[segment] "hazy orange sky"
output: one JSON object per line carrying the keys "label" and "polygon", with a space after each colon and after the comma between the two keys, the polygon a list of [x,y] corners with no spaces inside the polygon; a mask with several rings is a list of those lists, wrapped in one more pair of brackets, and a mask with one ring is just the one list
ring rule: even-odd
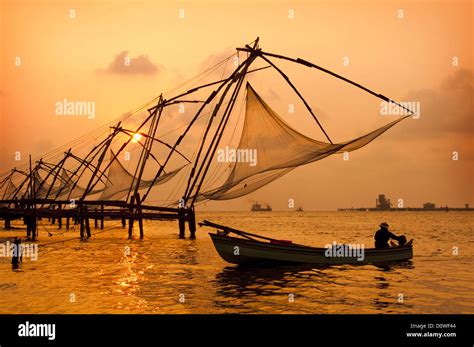
{"label": "hazy orange sky", "polygon": [[[402,197],[406,206],[416,207],[427,201],[454,206],[474,205],[474,190],[472,179],[474,172],[473,135],[473,1],[115,1],[0,1],[0,113],[1,117],[0,168],[1,173],[16,165],[13,154],[17,151],[37,156],[102,125],[181,83],[258,36],[263,50],[306,59],[348,77],[396,100],[421,102],[421,118],[404,121],[365,148],[351,154],[348,161],[338,155],[297,169],[288,175],[250,195],[233,201],[206,203],[208,209],[247,209],[251,201],[257,200],[270,203],[276,209],[286,209],[290,198],[307,210],[357,206],[372,207],[377,195],[383,192],[394,201]],[[286,71],[316,111],[333,140],[344,141],[363,134],[396,118],[380,115],[380,100],[318,71],[275,61]],[[251,78],[253,86],[277,112],[298,130],[320,140],[324,139],[302,106],[277,75],[267,70]],[[96,104],[96,117],[62,117],[55,114],[55,103],[66,98],[70,100],[93,100]],[[123,71],[113,61],[130,55],[135,71]],[[296,114],[288,114],[288,103],[295,103]],[[452,152],[459,152],[459,160],[452,160]],[[344,57],[348,57],[349,65],[343,65]]]}

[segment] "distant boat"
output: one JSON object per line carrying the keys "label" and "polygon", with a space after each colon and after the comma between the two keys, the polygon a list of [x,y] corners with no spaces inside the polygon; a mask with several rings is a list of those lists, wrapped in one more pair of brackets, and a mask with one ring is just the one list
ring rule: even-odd
{"label": "distant boat", "polygon": [[[370,248],[364,250],[364,258],[360,260],[353,256],[336,256],[332,257],[326,256],[327,248],[319,248],[296,244],[288,240],[278,240],[238,230],[206,221],[205,221],[199,225],[220,229],[215,233],[209,233],[216,249],[221,258],[230,263],[237,264],[253,265],[262,264],[292,264],[311,264],[320,265],[380,263],[410,260],[413,256],[413,240],[402,246],[389,247],[385,248]],[[230,232],[241,237],[229,236]],[[238,248],[238,254],[234,253],[237,246]]]}
{"label": "distant boat", "polygon": [[264,207],[260,204],[257,202],[255,202],[252,206],[251,211],[255,212],[268,211],[272,211],[272,210],[271,206],[267,204],[267,205],[268,206]]}
{"label": "distant boat", "polygon": [[304,212],[303,208],[301,206],[299,207],[294,211],[299,212]]}

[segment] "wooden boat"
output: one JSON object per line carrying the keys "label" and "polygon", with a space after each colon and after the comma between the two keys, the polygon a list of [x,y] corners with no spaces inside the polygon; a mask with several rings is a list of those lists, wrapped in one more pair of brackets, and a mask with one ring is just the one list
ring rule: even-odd
{"label": "wooden boat", "polygon": [[[241,231],[207,221],[205,221],[199,225],[217,228],[218,232],[209,234],[219,255],[227,262],[235,264],[248,264],[284,263],[326,265],[343,264],[360,264],[393,262],[410,260],[413,256],[413,240],[410,240],[406,245],[394,247],[364,249],[364,253],[363,260],[354,256],[326,256],[327,248],[319,248],[296,244],[286,240],[277,240]],[[237,234],[240,237],[229,236],[229,233]],[[263,239],[264,241],[257,240],[257,238]]]}

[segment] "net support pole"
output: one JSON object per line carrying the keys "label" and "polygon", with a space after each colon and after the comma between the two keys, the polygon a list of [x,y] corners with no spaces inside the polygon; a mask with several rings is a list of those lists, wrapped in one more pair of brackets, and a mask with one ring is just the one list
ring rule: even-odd
{"label": "net support pole", "polygon": [[[141,201],[144,201],[148,195],[151,190],[156,179],[160,176],[177,147],[181,142],[195,123],[206,106],[213,100],[229,81],[233,80],[242,67],[247,63],[247,59],[239,65],[229,77],[222,81],[218,87],[211,93],[207,99],[201,106],[183,132],[179,137],[174,144],[167,157],[165,161],[158,171],[153,180],[153,182],[143,196]],[[195,168],[193,168],[190,175],[192,175]],[[189,90],[185,95],[190,93]],[[169,101],[174,99],[170,99]]]}
{"label": "net support pole", "polygon": [[137,192],[135,195],[135,201],[137,205],[137,214],[139,227],[140,239],[143,239],[144,237],[144,230],[143,225],[142,210],[140,196],[141,195]]}
{"label": "net support pole", "polygon": [[88,209],[87,205],[84,206],[85,220],[85,226],[87,235],[87,239],[89,239],[91,237],[90,222],[88,214]]}
{"label": "net support pole", "polygon": [[[254,43],[253,49],[248,58],[234,72],[235,77],[228,86],[225,92],[222,96],[214,111],[214,115],[217,115],[217,111],[224,100],[228,91],[235,81],[236,85],[234,89],[229,102],[225,110],[219,125],[215,132],[214,136],[200,167],[195,179],[189,187],[189,180],[185,196],[185,201],[186,203],[191,196],[194,188],[196,185],[196,190],[190,205],[193,206],[198,195],[206,175],[208,171],[213,157],[216,151],[230,115],[231,114],[244,79],[249,68],[258,55],[257,51],[259,39],[258,37]],[[206,160],[209,156],[209,159],[206,166]],[[204,170],[201,176],[199,175],[204,168]],[[242,71],[238,73],[241,67]],[[237,77],[237,81],[233,80]],[[204,140],[202,144],[204,146]]]}
{"label": "net support pole", "polygon": [[[120,127],[121,122],[119,122],[117,126],[109,137],[103,148],[92,176],[86,188],[85,189],[83,194],[81,198],[83,200],[95,187],[100,180],[101,182],[101,178],[104,173],[105,169],[101,174],[100,172],[100,168],[105,157],[106,153],[110,146],[114,138],[119,132],[118,128]],[[97,178],[95,182],[94,181],[95,178]]]}
{"label": "net support pole", "polygon": [[333,143],[320,122],[316,116],[307,102],[295,86],[290,80],[288,76],[279,68],[272,62],[267,58],[264,55],[260,54],[259,56],[269,64],[277,71],[278,71],[295,92],[304,104],[307,109],[310,113],[313,118],[330,143],[333,144]]}
{"label": "net support pole", "polygon": [[83,211],[84,213],[83,205],[82,201],[79,201],[79,214],[80,232],[80,237],[81,241],[84,241],[84,222]]}
{"label": "net support pole", "polygon": [[129,210],[129,224],[128,235],[128,239],[132,239],[133,227],[134,222],[133,215],[133,208],[135,197],[133,196],[130,197]]}
{"label": "net support pole", "polygon": [[62,207],[62,203],[58,203],[58,229],[62,229],[62,218],[61,213]]}
{"label": "net support pole", "polygon": [[[163,108],[163,98],[161,94],[156,108],[151,112],[152,118],[148,131],[148,135],[145,141],[145,144],[142,148],[139,161],[136,168],[135,173],[133,177],[132,184],[129,191],[128,196],[132,195],[132,191],[134,188],[133,196],[134,194],[136,198],[140,188],[140,184],[145,167],[148,159],[150,155],[153,144],[153,139],[155,136],[160,119],[162,114]],[[132,186],[135,184],[135,187]]]}
{"label": "net support pole", "polygon": [[178,211],[178,215],[179,233],[179,237],[180,239],[184,239],[185,237],[185,217],[186,219],[185,212],[185,208],[183,207],[179,207]]}
{"label": "net support pole", "polygon": [[[197,176],[194,182],[192,187],[188,191],[186,201],[190,198],[193,190],[194,186],[196,186],[194,195],[192,197],[191,206],[194,206],[195,201],[199,193],[210,166],[212,159],[214,156],[223,134],[233,109],[245,77],[247,69],[257,56],[255,55],[251,55],[248,60],[247,64],[244,68],[236,84],[229,102],[225,110],[220,123],[212,141],[209,147],[204,160],[201,166]],[[199,177],[199,174],[204,167],[203,173]],[[209,159],[206,165],[206,158],[210,158]],[[198,184],[198,179],[200,179]]]}
{"label": "net support pole", "polygon": [[104,204],[102,201],[100,208],[101,213],[100,224],[100,229],[103,230],[104,228]]}
{"label": "net support pole", "polygon": [[195,239],[196,226],[195,211],[193,206],[191,206],[188,210],[188,222],[190,234],[190,239]]}
{"label": "net support pole", "polygon": [[[185,196],[185,205],[200,175],[203,168],[208,157],[209,152],[210,148],[214,142],[219,128],[218,128],[213,136],[212,141],[207,152],[205,154],[200,166],[198,168],[200,158],[204,148],[207,137],[209,133],[214,120],[216,117],[223,103],[226,96],[233,84],[235,80],[230,80],[227,85],[220,98],[218,102],[215,106],[212,114],[209,120],[201,142],[195,161],[194,165],[189,176],[184,196]],[[219,126],[221,126],[222,120]]]}
{"label": "net support pole", "polygon": [[405,110],[411,115],[415,115],[415,112],[395,101],[382,94],[376,92],[360,84],[342,76],[327,69],[322,67],[300,58],[296,58],[296,59],[285,56],[267,52],[260,52],[262,56],[267,56],[285,60],[300,64],[309,67],[314,68],[325,73],[352,85],[382,100],[387,102],[392,103]]}

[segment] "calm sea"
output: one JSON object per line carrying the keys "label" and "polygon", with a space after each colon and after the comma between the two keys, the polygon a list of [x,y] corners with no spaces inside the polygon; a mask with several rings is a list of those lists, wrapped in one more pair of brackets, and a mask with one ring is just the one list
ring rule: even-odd
{"label": "calm sea", "polygon": [[[332,242],[363,243],[372,248],[374,234],[380,222],[387,221],[395,232],[414,239],[414,257],[412,261],[390,266],[361,265],[357,266],[259,268],[242,268],[225,262],[217,254],[205,228],[199,228],[196,240],[178,240],[177,222],[145,222],[145,240],[126,240],[127,231],[117,226],[117,222],[106,222],[106,231],[95,235],[87,242],[77,241],[78,230],[65,232],[46,225],[40,226],[39,254],[37,262],[26,258],[19,270],[13,271],[9,259],[0,258],[0,313],[304,313],[474,313],[474,214],[467,212],[347,212],[200,212],[197,217],[248,231],[310,245],[321,246]],[[0,231],[0,238],[26,234],[23,229],[15,231]]]}

